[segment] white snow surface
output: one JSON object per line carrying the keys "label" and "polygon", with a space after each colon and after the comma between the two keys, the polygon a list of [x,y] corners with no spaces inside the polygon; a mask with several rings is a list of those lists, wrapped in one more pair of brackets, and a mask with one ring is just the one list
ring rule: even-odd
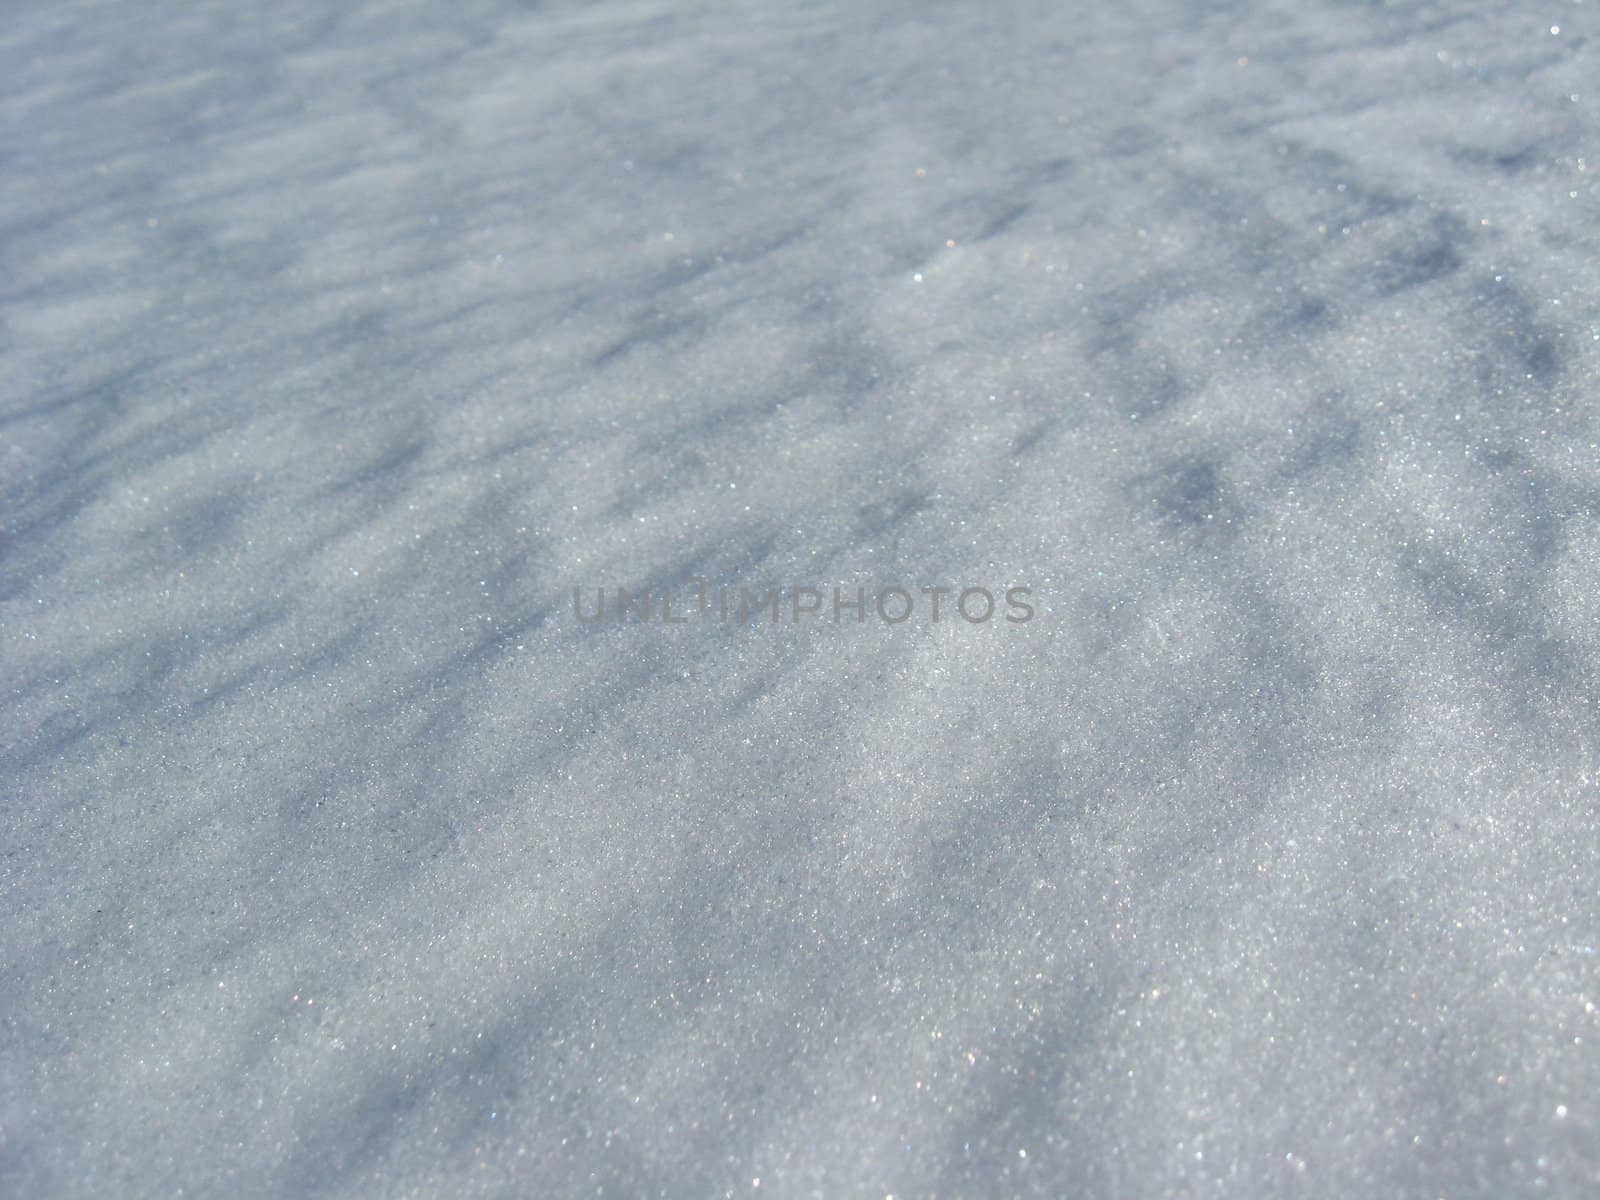
{"label": "white snow surface", "polygon": [[[9,1197],[1590,1197],[1600,1194],[1600,126],[1599,3],[1134,2],[1112,5],[887,0],[186,4],[13,0],[0,25],[0,1194]],[[681,588],[696,576],[735,587],[1032,586],[1033,621],[576,621],[572,588]]]}

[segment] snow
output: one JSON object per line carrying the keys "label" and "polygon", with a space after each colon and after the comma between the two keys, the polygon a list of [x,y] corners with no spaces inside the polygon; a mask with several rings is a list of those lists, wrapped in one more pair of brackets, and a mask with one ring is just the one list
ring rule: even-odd
{"label": "snow", "polygon": [[[22,0],[0,30],[0,1195],[24,1196],[1590,1196],[1600,1189],[1600,732],[1595,705],[1600,575],[1600,142],[1593,3],[1038,4],[609,2],[166,6]],[[580,622],[572,589],[652,588],[686,602],[694,582],[782,594],[780,619]],[[912,593],[914,620],[791,618],[794,589]],[[961,588],[1032,588],[1033,620],[971,623],[948,610]],[[929,587],[953,588],[938,623],[922,609]]]}

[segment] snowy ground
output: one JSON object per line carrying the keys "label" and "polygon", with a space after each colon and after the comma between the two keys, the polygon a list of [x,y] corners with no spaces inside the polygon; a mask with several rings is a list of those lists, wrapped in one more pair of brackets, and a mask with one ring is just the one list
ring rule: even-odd
{"label": "snowy ground", "polygon": [[[39,1197],[1497,1197],[1600,1194],[1600,437],[1600,3],[1036,3],[174,3],[14,2],[0,29],[0,1195]],[[1033,586],[1034,621],[577,622],[572,588],[684,587],[693,576],[736,587]]]}

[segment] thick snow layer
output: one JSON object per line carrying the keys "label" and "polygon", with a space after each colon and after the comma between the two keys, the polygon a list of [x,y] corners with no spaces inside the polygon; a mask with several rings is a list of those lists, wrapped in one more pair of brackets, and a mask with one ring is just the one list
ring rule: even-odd
{"label": "thick snow layer", "polygon": [[[0,30],[0,1195],[23,1197],[1582,1197],[1600,1194],[1600,408],[1600,6],[1595,3],[846,3],[15,3]],[[1032,621],[930,619],[923,587],[1031,588]],[[906,588],[914,618],[792,616],[791,592]],[[666,592],[684,621],[579,621],[572,601],[621,587]],[[694,591],[782,588],[779,612],[713,619]]]}

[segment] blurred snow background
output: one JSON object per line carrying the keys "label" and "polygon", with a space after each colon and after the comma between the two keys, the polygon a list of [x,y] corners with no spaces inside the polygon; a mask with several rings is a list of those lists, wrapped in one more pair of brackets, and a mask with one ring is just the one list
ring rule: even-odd
{"label": "blurred snow background", "polygon": [[[1594,3],[770,3],[17,3],[0,23],[0,1186],[4,1196],[1594,1196],[1600,1188],[1600,733],[1595,705],[1600,575],[1600,139]],[[735,584],[1034,584],[1041,615],[1027,626],[578,626],[570,588],[678,583],[696,574]]]}

